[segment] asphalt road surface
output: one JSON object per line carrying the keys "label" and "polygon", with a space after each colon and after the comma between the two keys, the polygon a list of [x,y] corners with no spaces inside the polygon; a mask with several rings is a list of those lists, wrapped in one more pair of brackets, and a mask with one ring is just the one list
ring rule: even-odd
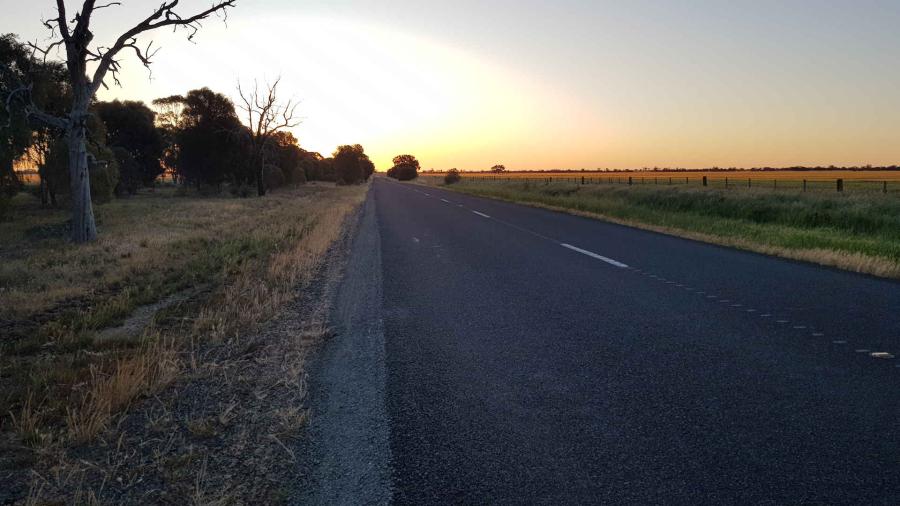
{"label": "asphalt road surface", "polygon": [[372,191],[380,243],[385,384],[382,405],[388,427],[391,494],[396,504],[464,503],[741,504],[900,504],[900,358],[900,301],[900,283],[747,253],[593,220],[378,178]]}

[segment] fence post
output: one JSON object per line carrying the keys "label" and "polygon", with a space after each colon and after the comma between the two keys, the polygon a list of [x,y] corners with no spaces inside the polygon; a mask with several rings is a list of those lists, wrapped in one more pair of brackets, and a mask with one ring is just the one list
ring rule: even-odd
{"label": "fence post", "polygon": [[632,176],[629,176],[628,179],[628,185],[632,185],[633,183]]}
{"label": "fence post", "polygon": [[725,187],[727,190],[729,182],[729,178],[727,176],[725,179]]}
{"label": "fence post", "polygon": [[803,187],[802,191],[805,192],[807,191],[807,181],[805,178],[803,181]]}
{"label": "fence post", "polygon": [[702,186],[706,187],[707,186],[708,186],[707,176],[704,175],[702,178]]}
{"label": "fence post", "polygon": [[748,188],[752,188],[752,178],[748,178]]}
{"label": "fence post", "polygon": [[584,185],[585,183],[585,177],[583,176],[581,176],[581,185]]}
{"label": "fence post", "polygon": [[773,189],[777,190],[777,179],[773,179]]}
{"label": "fence post", "polygon": [[844,179],[837,179],[836,184],[836,188],[838,192],[843,192],[844,187],[843,180]]}
{"label": "fence post", "polygon": [[887,192],[887,181],[883,181],[883,193],[886,194]]}

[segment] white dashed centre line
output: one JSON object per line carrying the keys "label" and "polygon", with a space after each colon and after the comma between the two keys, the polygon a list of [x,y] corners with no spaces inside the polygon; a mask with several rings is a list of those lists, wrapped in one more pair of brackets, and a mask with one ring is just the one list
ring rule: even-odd
{"label": "white dashed centre line", "polygon": [[448,204],[451,203],[451,202],[445,199],[441,198],[440,200],[443,202],[448,203]]}
{"label": "white dashed centre line", "polygon": [[628,268],[628,265],[625,264],[604,256],[564,243],[560,243],[560,245],[566,248],[602,261],[616,267],[623,268]]}
{"label": "white dashed centre line", "polygon": [[486,218],[490,218],[490,216],[481,212],[472,210],[473,213],[482,217]]}

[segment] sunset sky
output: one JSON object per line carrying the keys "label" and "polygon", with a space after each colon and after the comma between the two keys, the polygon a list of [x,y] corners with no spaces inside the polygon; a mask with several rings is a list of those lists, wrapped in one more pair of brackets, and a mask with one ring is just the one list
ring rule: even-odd
{"label": "sunset sky", "polygon": [[[900,2],[893,1],[554,1],[459,1],[451,2],[346,0],[342,1],[240,0],[226,23],[209,20],[191,45],[182,34],[162,33],[155,38],[162,47],[153,69],[153,81],[137,60],[128,58],[122,88],[113,88],[99,97],[149,100],[203,86],[234,96],[237,81],[281,77],[285,92],[300,100],[304,123],[294,130],[305,148],[329,154],[337,144],[362,143],[381,171],[387,169],[394,154],[414,153],[426,168],[484,169],[501,162],[511,169],[672,167],[900,164]],[[52,1],[0,0],[3,16],[0,29],[33,40],[47,37],[39,19],[53,14]],[[110,44],[125,24],[132,25],[160,2],[134,1],[97,12],[94,33],[98,42]],[[184,0],[184,13],[208,7],[208,0]]]}

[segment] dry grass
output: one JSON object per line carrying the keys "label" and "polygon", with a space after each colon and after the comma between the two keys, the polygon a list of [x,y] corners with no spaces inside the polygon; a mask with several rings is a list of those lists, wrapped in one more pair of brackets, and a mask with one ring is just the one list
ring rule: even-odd
{"label": "dry grass", "polygon": [[[346,217],[364,199],[366,187],[305,186],[252,199],[182,197],[170,191],[151,193],[97,207],[100,241],[77,247],[60,238],[66,213],[39,209],[33,202],[17,199],[13,220],[0,224],[0,323],[5,333],[0,345],[0,413],[9,413],[0,424],[0,430],[17,432],[19,441],[85,443],[109,426],[112,418],[137,399],[154,394],[192,367],[191,347],[205,340],[223,340],[252,329],[273,316],[311,276],[331,244],[338,237]],[[192,298],[159,310],[149,326],[134,328],[113,340],[100,338],[100,331],[127,321],[135,309],[187,292]]]}

